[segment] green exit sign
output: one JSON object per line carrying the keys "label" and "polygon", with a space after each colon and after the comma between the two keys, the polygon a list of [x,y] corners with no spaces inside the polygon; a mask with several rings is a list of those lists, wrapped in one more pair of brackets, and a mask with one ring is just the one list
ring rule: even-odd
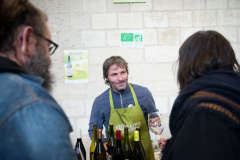
{"label": "green exit sign", "polygon": [[143,46],[143,31],[122,31],[120,34],[121,39],[120,40],[120,47],[133,47],[142,48]]}

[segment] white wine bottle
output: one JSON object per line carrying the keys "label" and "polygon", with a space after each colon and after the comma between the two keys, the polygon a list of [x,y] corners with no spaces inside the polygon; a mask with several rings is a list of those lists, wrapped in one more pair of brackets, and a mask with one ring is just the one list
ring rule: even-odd
{"label": "white wine bottle", "polygon": [[102,142],[102,129],[98,129],[97,134],[98,141],[96,147],[95,146],[94,156],[94,160],[106,160],[106,152]]}
{"label": "white wine bottle", "polygon": [[94,154],[95,148],[97,144],[97,125],[93,125],[93,136],[90,148],[90,160],[94,160]]}
{"label": "white wine bottle", "polygon": [[147,155],[144,153],[144,151],[141,146],[139,139],[139,131],[135,130],[134,133],[134,147],[132,156],[132,160],[146,160],[146,157],[143,155]]}

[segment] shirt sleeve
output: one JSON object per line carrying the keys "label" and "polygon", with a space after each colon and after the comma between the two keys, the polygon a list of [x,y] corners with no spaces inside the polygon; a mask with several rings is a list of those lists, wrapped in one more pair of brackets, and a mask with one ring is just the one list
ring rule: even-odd
{"label": "shirt sleeve", "polygon": [[155,102],[151,93],[147,87],[146,89],[146,113],[145,117],[147,118],[149,113],[156,112],[159,110],[156,108]]}
{"label": "shirt sleeve", "polygon": [[228,126],[227,122],[223,122],[220,118],[215,115],[208,113],[199,113],[191,115],[186,119],[175,140],[173,143],[172,160],[211,160],[215,159],[220,160],[225,160],[227,159],[236,160],[240,158],[239,150],[240,146],[239,135],[239,130],[238,133]]}
{"label": "shirt sleeve", "polygon": [[[97,129],[103,129],[104,118],[103,118],[99,115],[99,111],[97,101],[95,100],[92,107],[90,119],[89,123],[89,127],[88,132],[89,132],[89,136],[91,139],[92,141],[93,133],[93,125],[97,125]],[[104,138],[104,135],[102,135],[103,143],[106,141],[106,138]]]}
{"label": "shirt sleeve", "polygon": [[1,149],[4,154],[0,156],[4,159],[11,159],[28,160],[32,159],[37,160],[41,160],[45,159],[52,160],[76,160],[76,157],[74,153],[72,144],[69,135],[69,131],[71,130],[71,126],[65,114],[58,105],[50,105],[45,103],[39,102],[35,102],[28,105],[14,113],[8,120],[4,126],[0,128],[0,134],[1,138],[0,143],[5,147]]}

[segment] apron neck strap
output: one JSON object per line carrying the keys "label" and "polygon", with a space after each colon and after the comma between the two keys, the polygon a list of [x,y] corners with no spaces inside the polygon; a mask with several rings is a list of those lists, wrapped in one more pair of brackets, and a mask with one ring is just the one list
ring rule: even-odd
{"label": "apron neck strap", "polygon": [[135,103],[135,106],[138,106],[139,105],[138,102],[136,95],[131,85],[129,83],[129,86],[131,90],[132,95]]}
{"label": "apron neck strap", "polygon": [[[128,83],[129,86],[134,100],[135,106],[139,105],[138,102],[136,95],[131,85]],[[109,93],[109,97],[110,105],[111,109],[114,109],[114,107],[112,95],[111,87],[110,86]]]}
{"label": "apron neck strap", "polygon": [[113,99],[112,96],[111,88],[110,86],[109,93],[109,97],[110,105],[111,109],[114,109]]}

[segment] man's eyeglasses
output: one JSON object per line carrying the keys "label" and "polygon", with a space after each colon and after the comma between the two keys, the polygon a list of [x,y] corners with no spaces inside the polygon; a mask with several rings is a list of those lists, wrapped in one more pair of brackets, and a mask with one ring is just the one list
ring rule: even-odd
{"label": "man's eyeglasses", "polygon": [[35,32],[36,35],[42,38],[50,43],[49,50],[50,55],[54,54],[54,53],[58,47],[58,44],[57,44],[45,37],[40,34],[36,33]]}

